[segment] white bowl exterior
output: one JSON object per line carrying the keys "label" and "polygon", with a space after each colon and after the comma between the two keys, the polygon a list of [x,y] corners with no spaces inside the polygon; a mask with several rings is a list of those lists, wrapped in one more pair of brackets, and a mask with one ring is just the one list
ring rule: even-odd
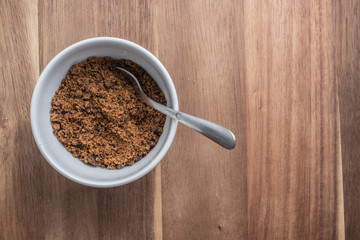
{"label": "white bowl exterior", "polygon": [[136,180],[145,175],[157,165],[167,152],[174,138],[177,127],[177,121],[167,117],[163,132],[156,146],[150,151],[148,155],[130,167],[125,167],[121,169],[111,170],[103,168],[91,166],[82,162],[66,150],[53,133],[53,129],[51,125],[50,116],[51,101],[62,80],[66,75],[72,65],[80,62],[91,56],[97,56],[102,57],[109,56],[115,59],[129,59],[139,64],[152,76],[164,93],[167,101],[167,105],[178,110],[178,101],[176,91],[172,81],[166,70],[160,62],[149,52],[140,46],[126,40],[115,38],[102,37],[89,39],[79,42],[67,48],[58,54],[46,67],[39,78],[33,93],[31,105],[31,124],[35,140],[41,152],[50,164],[60,173],[66,177],[74,181],[84,185],[96,187],[111,187],[123,185]]}

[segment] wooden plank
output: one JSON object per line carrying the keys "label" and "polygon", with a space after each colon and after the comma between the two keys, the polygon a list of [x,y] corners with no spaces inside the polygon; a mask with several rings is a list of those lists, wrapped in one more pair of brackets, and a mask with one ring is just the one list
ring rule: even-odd
{"label": "wooden plank", "polygon": [[31,95],[38,76],[38,31],[37,1],[1,1],[0,11],[0,137],[0,239],[40,239],[44,237],[44,208],[45,202],[43,189],[40,187],[44,180],[44,162],[33,139],[30,124],[30,107]]}
{"label": "wooden plank", "polygon": [[[45,223],[47,238],[54,239],[154,239],[154,233],[154,171],[135,183],[120,187],[109,189],[95,189],[79,185],[67,180],[50,169],[45,173],[47,182],[44,186],[47,203],[45,210]],[[39,1],[39,19],[40,62],[41,70],[60,51],[71,44],[84,39],[97,36],[109,36],[120,37],[131,40],[147,47],[149,43],[147,36],[151,32],[148,26],[148,10],[147,5],[137,1],[96,1],[80,0],[82,1]]]}
{"label": "wooden plank", "polygon": [[346,239],[360,239],[360,204],[360,178],[359,180],[360,167],[360,96],[360,1],[337,1],[336,22],[336,46],[337,76],[340,94],[340,108],[341,134],[344,187],[345,232]]}
{"label": "wooden plank", "polygon": [[[42,173],[46,178],[46,182],[43,186],[46,200],[45,211],[45,219],[46,239],[92,239],[97,238],[99,229],[98,214],[98,198],[99,190],[81,186],[66,179],[48,165],[46,171]],[[40,0],[38,4],[39,12],[39,53],[40,73],[52,58],[59,52],[68,46],[78,41],[93,35],[94,15],[93,8],[85,1],[44,1]]]}
{"label": "wooden plank", "polygon": [[244,1],[245,50],[247,107],[248,230],[248,237],[252,239],[344,239],[343,227],[342,188],[341,162],[338,96],[335,74],[335,7],[333,1]]}
{"label": "wooden plank", "polygon": [[246,112],[244,59],[243,24],[243,6],[232,1],[167,1],[163,0],[151,6],[151,14],[154,18],[154,38],[157,45],[157,54],[171,75],[178,93],[180,110],[218,123],[231,129],[238,138],[237,147],[232,151],[225,150],[187,127],[179,126],[175,140],[167,156],[162,163],[162,195],[163,235],[164,239],[238,239],[245,238],[247,234],[246,158]]}

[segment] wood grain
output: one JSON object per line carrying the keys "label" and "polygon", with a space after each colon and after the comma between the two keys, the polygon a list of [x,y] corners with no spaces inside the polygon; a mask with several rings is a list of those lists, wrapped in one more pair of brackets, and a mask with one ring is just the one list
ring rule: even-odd
{"label": "wood grain", "polygon": [[336,13],[337,24],[336,35],[336,43],[337,79],[339,85],[340,107],[341,135],[342,151],[343,173],[344,199],[345,221],[345,234],[347,239],[360,239],[360,177],[359,179],[360,170],[360,82],[360,1],[338,1]]}
{"label": "wood grain", "polygon": [[342,202],[339,198],[342,194],[341,183],[341,172],[337,170],[341,165],[339,134],[339,117],[335,71],[335,26],[334,5],[329,1],[283,1],[275,2],[245,1],[245,17],[246,85],[248,113],[247,117],[248,169],[248,235],[253,239],[340,239],[344,237],[342,226],[343,218],[338,211],[342,211]]}
{"label": "wood grain", "polygon": [[[346,239],[360,239],[360,178],[358,173],[360,169],[360,94],[360,1],[317,1],[313,0],[295,1],[226,0],[222,1],[111,0],[47,1],[42,0],[18,1],[2,0],[0,4],[0,181],[0,240],[5,239]],[[40,72],[58,52],[77,41],[96,36],[110,36],[124,38],[142,45],[157,56],[171,75],[177,90],[181,110],[218,123],[231,129],[237,137],[237,147],[232,151],[224,150],[190,129],[180,125],[170,151],[156,169],[136,182],[118,188],[98,189],[82,186],[65,179],[49,166],[38,150],[32,136],[29,119],[31,95]]]}
{"label": "wood grain", "polygon": [[45,234],[43,229],[44,221],[44,210],[47,197],[44,192],[42,186],[45,179],[44,173],[45,169],[52,170],[45,163],[33,139],[30,124],[30,105],[31,97],[39,72],[38,43],[38,10],[36,1],[1,1],[0,14],[0,51],[1,55],[0,62],[0,148],[0,239],[21,239],[26,237],[30,239],[43,239]]}

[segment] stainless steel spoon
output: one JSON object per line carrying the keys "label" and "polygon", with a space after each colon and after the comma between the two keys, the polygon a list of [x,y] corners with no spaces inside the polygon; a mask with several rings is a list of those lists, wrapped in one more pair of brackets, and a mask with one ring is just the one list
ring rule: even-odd
{"label": "stainless steel spoon", "polygon": [[227,149],[233,149],[236,144],[236,140],[234,134],[229,130],[223,127],[216,124],[203,119],[180,112],[173,109],[165,106],[153,100],[146,95],[143,91],[140,84],[135,76],[124,68],[116,67],[125,74],[123,75],[127,78],[134,88],[138,98],[142,99],[146,104],[150,106],[168,116],[193,129],[217,143],[223,147]]}

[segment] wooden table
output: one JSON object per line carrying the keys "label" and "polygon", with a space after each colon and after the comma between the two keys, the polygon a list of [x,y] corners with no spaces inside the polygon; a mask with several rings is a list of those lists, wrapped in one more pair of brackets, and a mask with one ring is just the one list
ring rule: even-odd
{"label": "wooden table", "polygon": [[[90,1],[1,0],[0,8],[0,239],[226,239],[345,239],[360,239],[360,2],[355,0],[293,1],[230,0],[218,1],[155,1]],[[172,77],[177,91],[181,110],[214,121],[231,129],[238,139],[237,146],[233,151],[224,150],[195,132],[183,126],[179,126],[173,145],[164,159],[151,173],[136,182],[120,187],[108,189],[98,189],[82,186],[64,178],[47,163],[37,148],[32,135],[29,116],[31,96],[38,77],[46,65],[58,52],[77,41],[96,36],[113,36],[131,40],[147,48],[161,60]]]}

